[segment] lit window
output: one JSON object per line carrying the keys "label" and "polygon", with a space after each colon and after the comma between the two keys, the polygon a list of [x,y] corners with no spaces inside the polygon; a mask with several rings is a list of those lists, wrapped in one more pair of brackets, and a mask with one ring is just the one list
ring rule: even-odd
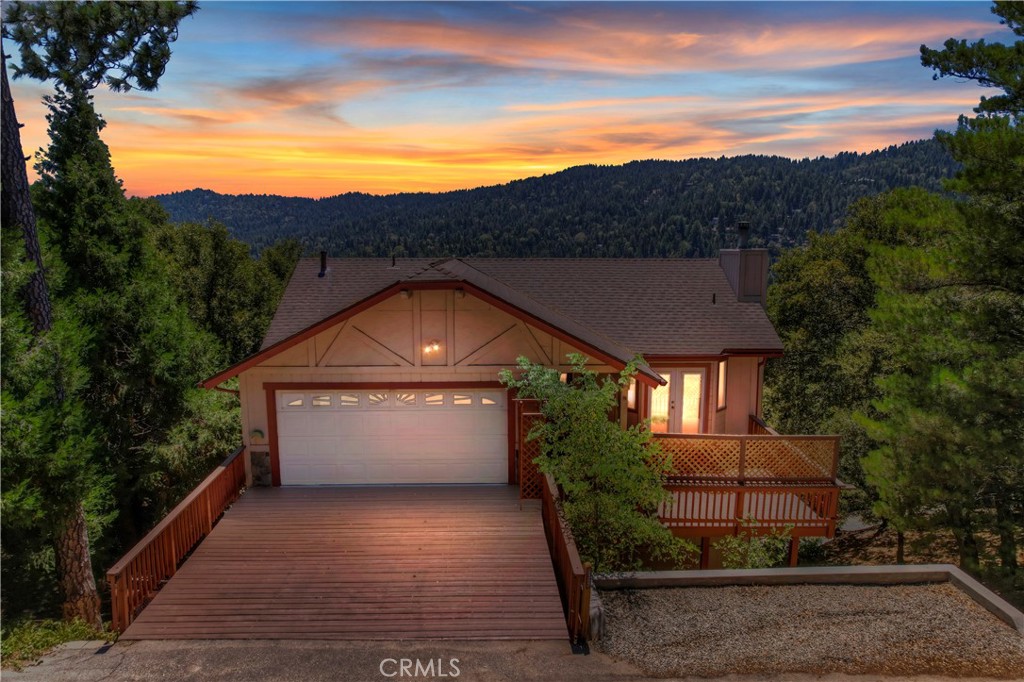
{"label": "lit window", "polygon": [[328,393],[324,395],[314,395],[311,402],[313,407],[330,407],[332,403],[331,397]]}
{"label": "lit window", "polygon": [[385,392],[381,393],[368,393],[368,404],[371,406],[380,406],[388,404],[388,394]]}
{"label": "lit window", "polygon": [[284,394],[283,399],[285,407],[292,408],[304,407],[304,396],[300,394]]}
{"label": "lit window", "polygon": [[481,399],[481,405],[489,406],[498,405],[497,401],[490,397],[482,396]]}
{"label": "lit window", "polygon": [[453,397],[453,404],[457,406],[472,405],[473,403],[472,396],[467,394],[459,394],[455,393]]}
{"label": "lit window", "polygon": [[396,393],[396,404],[402,406],[416,406],[416,395],[413,393]]}
{"label": "lit window", "polygon": [[358,407],[360,404],[360,398],[358,394],[352,394],[344,393],[339,396],[339,405],[342,407]]}
{"label": "lit window", "polygon": [[635,378],[631,379],[630,380],[627,391],[627,409],[632,410],[637,410],[637,383]]}
{"label": "lit window", "polygon": [[439,406],[444,405],[444,393],[427,393],[424,398],[424,404],[428,406]]}
{"label": "lit window", "polygon": [[717,405],[718,410],[726,407],[726,369],[727,361],[723,360],[718,363],[718,382]]}

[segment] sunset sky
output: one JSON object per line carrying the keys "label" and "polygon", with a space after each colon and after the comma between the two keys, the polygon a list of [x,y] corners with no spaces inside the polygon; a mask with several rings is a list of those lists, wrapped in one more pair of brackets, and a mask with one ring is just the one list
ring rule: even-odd
{"label": "sunset sky", "polygon": [[[112,150],[114,165],[129,194],[148,195],[198,187],[229,193],[266,193],[319,197],[354,191],[385,193],[466,188],[554,172],[579,164],[751,154],[776,154],[795,158],[874,149],[930,136],[936,128],[950,128],[977,103],[982,90],[972,83],[933,79],[919,61],[919,45],[939,46],[949,37],[1008,41],[1011,34],[998,24],[987,3],[462,3],[206,2],[195,16],[183,22],[170,64],[157,92],[117,94],[97,89],[97,108],[109,123],[102,135]],[[52,86],[22,79],[12,84],[27,154],[46,143],[46,124],[40,98]]]}

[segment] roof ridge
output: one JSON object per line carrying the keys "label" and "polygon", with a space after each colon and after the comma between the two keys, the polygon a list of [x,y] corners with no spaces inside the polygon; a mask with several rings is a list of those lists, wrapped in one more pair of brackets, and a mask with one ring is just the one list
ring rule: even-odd
{"label": "roof ridge", "polygon": [[[438,266],[453,259],[454,258],[441,258],[427,263],[426,265],[419,269],[412,272],[407,276],[397,281],[408,281],[414,279],[427,271],[432,269],[438,270]],[[445,272],[444,274],[450,274]]]}
{"label": "roof ridge", "polygon": [[[611,345],[631,353],[633,358],[639,355],[638,351],[625,345],[623,342],[612,339],[602,332],[594,328],[591,324],[580,321],[577,317],[562,310],[540,301],[521,289],[513,286],[499,277],[483,271],[458,258],[450,258],[446,262],[454,260],[459,262],[463,266],[470,269],[484,277],[491,279],[510,289],[515,291],[518,295],[528,299],[540,308],[562,316],[599,337]],[[459,274],[445,271],[448,275],[455,276]]]}

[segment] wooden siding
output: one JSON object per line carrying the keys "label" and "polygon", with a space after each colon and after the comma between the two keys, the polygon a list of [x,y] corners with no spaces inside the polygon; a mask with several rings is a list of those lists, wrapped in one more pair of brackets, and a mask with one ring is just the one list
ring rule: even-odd
{"label": "wooden siding", "polygon": [[515,489],[505,486],[439,486],[435,487],[271,488],[248,490],[124,634],[121,639],[311,639],[332,640],[463,639],[565,639],[568,633],[537,503],[520,504]]}

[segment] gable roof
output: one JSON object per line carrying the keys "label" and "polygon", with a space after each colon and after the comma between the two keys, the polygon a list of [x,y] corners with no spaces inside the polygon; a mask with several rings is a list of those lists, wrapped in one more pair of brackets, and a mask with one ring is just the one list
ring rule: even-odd
{"label": "gable roof", "polygon": [[[259,353],[202,383],[210,387],[290,345],[290,341],[365,309],[380,297],[397,293],[402,287],[446,283],[467,285],[474,293],[505,304],[580,341],[589,350],[624,364],[639,352],[646,357],[715,356],[731,353],[773,354],[782,352],[782,343],[759,303],[738,302],[724,272],[715,259],[584,259],[534,258],[396,259],[362,258],[328,259],[325,277],[319,278],[319,259],[300,259],[282,297]],[[640,372],[660,382],[662,378],[645,365]]]}

